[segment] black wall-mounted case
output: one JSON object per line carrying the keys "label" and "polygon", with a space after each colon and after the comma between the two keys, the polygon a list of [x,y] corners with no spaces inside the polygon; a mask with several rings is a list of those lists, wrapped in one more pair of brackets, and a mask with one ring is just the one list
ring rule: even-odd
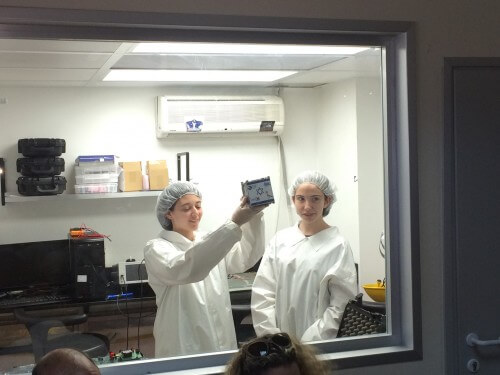
{"label": "black wall-mounted case", "polygon": [[34,177],[50,177],[61,174],[65,169],[65,162],[63,158],[55,157],[35,157],[31,158],[28,157],[24,158],[18,158],[16,164],[17,168],[17,172],[21,173],[23,176]]}
{"label": "black wall-mounted case", "polygon": [[66,181],[65,177],[61,176],[55,176],[51,177],[19,177],[16,182],[18,186],[18,192],[22,195],[29,196],[33,196],[54,195],[63,193],[66,188]]}
{"label": "black wall-mounted case", "polygon": [[66,143],[64,139],[52,138],[26,138],[18,140],[18,152],[22,154],[26,157],[55,156],[59,156],[66,151]]}

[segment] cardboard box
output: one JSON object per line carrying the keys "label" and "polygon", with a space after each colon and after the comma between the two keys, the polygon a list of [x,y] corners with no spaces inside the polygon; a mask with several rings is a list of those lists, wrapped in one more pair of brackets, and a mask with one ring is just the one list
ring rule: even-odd
{"label": "cardboard box", "polygon": [[150,190],[161,190],[168,186],[168,182],[169,180],[168,175],[168,171],[166,163],[166,160],[152,160],[147,162],[146,170],[149,178],[149,186]]}
{"label": "cardboard box", "polygon": [[119,178],[119,191],[141,191],[143,185],[141,165],[141,161],[136,161],[134,162],[121,162],[119,163],[122,168]]}

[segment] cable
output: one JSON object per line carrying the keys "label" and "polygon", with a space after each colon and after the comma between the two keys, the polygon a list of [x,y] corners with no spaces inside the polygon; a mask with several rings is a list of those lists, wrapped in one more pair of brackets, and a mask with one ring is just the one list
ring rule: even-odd
{"label": "cable", "polygon": [[[127,302],[128,298],[125,298],[125,309],[127,312],[127,316],[126,314],[127,319],[126,338],[126,348],[129,349],[129,331],[130,321],[130,317],[128,314],[128,304]],[[127,284],[125,284],[125,293],[127,293]],[[125,294],[123,292],[122,286],[121,288],[121,295]],[[117,304],[118,302],[120,296],[118,296],[117,299]]]}
{"label": "cable", "polygon": [[140,281],[140,302],[139,313],[137,331],[137,348],[140,349],[140,329],[142,312],[143,294],[143,290],[142,275],[140,271],[143,263],[145,267],[145,258],[143,258],[138,267],[138,277]]}
{"label": "cable", "polygon": [[103,276],[102,273],[100,274],[95,267],[96,266],[92,263],[90,263],[91,266],[93,270],[95,275],[99,278],[100,278],[103,283],[107,289],[107,287],[109,287],[112,282],[107,280],[106,277]]}
{"label": "cable", "polygon": [[[121,285],[120,287],[120,292],[117,297],[116,300],[116,305],[118,310],[121,314],[127,318],[126,337],[126,347],[128,350],[129,346],[129,332],[130,318],[128,314],[128,307],[127,303],[127,299],[125,296],[125,309],[127,312],[126,314],[123,314],[123,313],[119,306],[119,302],[120,298],[124,293],[123,287]],[[125,294],[127,291],[127,287],[125,283]],[[123,281],[124,279],[123,274],[121,277]]]}
{"label": "cable", "polygon": [[280,184],[283,188],[283,191],[280,191],[280,200],[281,198],[281,193],[284,192],[288,214],[289,225],[293,225],[293,221],[292,208],[291,210],[292,203],[287,191],[288,189],[288,182],[286,166],[284,148],[282,140],[280,136],[278,136],[279,159],[280,171]]}
{"label": "cable", "polygon": [[[118,298],[117,300],[117,310],[119,311],[122,316],[132,319],[138,319],[138,317],[137,316],[133,316],[131,315],[127,312],[123,312],[121,308],[120,309],[118,302]],[[152,312],[152,313],[146,315],[142,315],[142,318],[146,318],[152,316],[153,316],[157,313],[156,312]]]}
{"label": "cable", "polygon": [[277,203],[277,212],[276,223],[274,232],[275,234],[278,230],[280,213],[280,205],[281,201],[282,193],[281,187],[283,178],[282,173],[282,157],[280,149],[281,145],[281,139],[279,135],[277,140],[278,144],[277,143],[278,148],[277,153],[278,151],[278,155],[279,177],[279,184],[280,188],[277,189],[277,193],[278,195],[276,203]]}
{"label": "cable", "polygon": [[146,315],[142,315],[143,303],[143,288],[142,275],[140,272],[141,267],[145,262],[144,258],[139,265],[138,269],[140,284],[140,296],[139,300],[140,304],[139,309],[139,316],[134,316],[129,313],[128,308],[127,298],[125,298],[125,312],[120,308],[119,303],[119,297],[128,291],[128,288],[123,275],[120,276],[122,284],[125,285],[125,292],[121,286],[120,293],[117,298],[116,302],[116,306],[121,315],[127,318],[127,349],[129,344],[129,328],[131,319],[138,319],[137,334],[137,349],[140,349],[140,331],[141,319],[156,315],[156,311]]}

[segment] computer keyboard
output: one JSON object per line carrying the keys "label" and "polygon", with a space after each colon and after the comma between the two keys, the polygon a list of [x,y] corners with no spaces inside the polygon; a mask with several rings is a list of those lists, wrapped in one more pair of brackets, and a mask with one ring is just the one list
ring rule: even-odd
{"label": "computer keyboard", "polygon": [[68,295],[30,295],[26,296],[20,295],[14,296],[8,295],[0,299],[0,308],[20,307],[25,306],[40,305],[58,303],[70,301],[71,297]]}

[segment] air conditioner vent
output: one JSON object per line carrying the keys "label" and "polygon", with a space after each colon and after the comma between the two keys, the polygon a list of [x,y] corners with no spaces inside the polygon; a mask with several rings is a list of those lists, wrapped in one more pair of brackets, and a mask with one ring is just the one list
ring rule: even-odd
{"label": "air conditioner vent", "polygon": [[157,109],[157,137],[162,138],[173,134],[194,135],[229,133],[242,134],[280,135],[283,130],[284,122],[284,111],[282,99],[275,96],[247,97],[172,97],[163,96],[158,98]]}

